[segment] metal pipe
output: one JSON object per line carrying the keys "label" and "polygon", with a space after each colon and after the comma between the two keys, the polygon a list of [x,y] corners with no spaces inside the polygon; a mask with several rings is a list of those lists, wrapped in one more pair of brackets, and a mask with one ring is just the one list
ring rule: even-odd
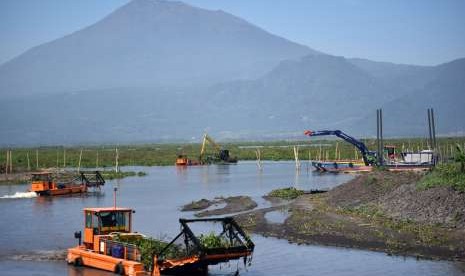
{"label": "metal pipe", "polygon": [[432,107],[431,110],[431,119],[432,123],[433,143],[433,149],[437,148],[436,147],[436,133],[435,124],[434,111]]}
{"label": "metal pipe", "polygon": [[431,117],[431,113],[430,113],[431,111],[429,107],[427,111],[428,119],[428,125],[429,135],[429,139],[431,150],[433,147],[433,139],[432,134]]}
{"label": "metal pipe", "polygon": [[383,132],[383,110],[381,109],[379,109],[379,136],[381,144],[380,146],[381,150],[381,154],[380,156],[381,160],[380,164],[382,165],[380,166],[384,165],[384,149]]}
{"label": "metal pipe", "polygon": [[377,136],[376,140],[377,146],[377,158],[379,162],[380,149],[379,136],[379,109],[376,110],[377,122]]}

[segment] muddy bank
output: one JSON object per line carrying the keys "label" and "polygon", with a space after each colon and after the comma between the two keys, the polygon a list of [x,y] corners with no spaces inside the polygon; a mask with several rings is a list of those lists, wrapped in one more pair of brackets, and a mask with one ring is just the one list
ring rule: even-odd
{"label": "muddy bank", "polygon": [[328,202],[331,206],[352,210],[371,209],[383,215],[400,220],[406,220],[429,224],[435,224],[450,228],[465,229],[465,193],[457,191],[450,187],[436,187],[428,189],[419,188],[417,184],[422,175],[417,173],[400,172],[396,173],[377,172],[367,175],[363,175],[344,185],[335,188],[329,193]]}
{"label": "muddy bank", "polygon": [[[215,216],[220,215],[231,214],[251,210],[257,207],[257,203],[247,196],[234,196],[236,197],[220,198],[216,198],[212,200],[202,199],[198,201],[194,201],[188,204],[184,205],[181,209],[181,211],[198,211],[194,216],[200,217]],[[224,205],[224,207],[209,209],[207,209],[211,206],[221,206]]]}
{"label": "muddy bank", "polygon": [[[445,188],[438,190],[418,190],[415,183],[420,179],[421,175],[410,173],[375,172],[357,177],[355,179],[324,194],[305,194],[285,205],[250,211],[236,216],[239,223],[249,231],[267,236],[273,236],[301,244],[317,244],[383,251],[391,254],[417,256],[417,257],[465,261],[465,229],[462,222],[465,203],[464,194]],[[281,223],[268,222],[264,214],[281,209],[288,212],[289,216]]]}

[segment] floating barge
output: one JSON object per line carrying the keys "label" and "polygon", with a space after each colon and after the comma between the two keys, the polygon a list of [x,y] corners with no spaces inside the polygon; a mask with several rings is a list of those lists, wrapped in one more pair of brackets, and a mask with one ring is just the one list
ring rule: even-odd
{"label": "floating barge", "polygon": [[[83,243],[81,245],[81,232],[75,232],[75,238],[79,239],[79,245],[68,249],[67,262],[79,266],[86,266],[130,276],[147,275],[157,276],[162,275],[208,275],[208,266],[243,258],[250,261],[254,248],[254,244],[231,217],[206,219],[180,219],[181,231],[171,242],[158,242],[164,246],[156,252],[152,252],[150,256],[144,255],[143,248],[138,245],[140,241],[147,238],[142,234],[132,231],[132,218],[134,211],[128,208],[88,208],[84,209],[85,222]],[[204,222],[221,223],[223,231],[217,237],[225,242],[219,246],[207,247],[202,243],[200,238],[194,234],[188,224],[197,222]],[[173,252],[178,252],[174,257]],[[156,241],[152,239],[148,241]]]}
{"label": "floating barge", "polygon": [[89,188],[100,188],[100,186],[104,185],[105,181],[101,174],[97,170],[94,174],[81,172],[80,175],[69,181],[63,182],[58,182],[53,176],[52,172],[48,172],[32,173],[32,181],[30,191],[36,193],[40,196],[52,196],[72,194],[85,193],[87,192]]}

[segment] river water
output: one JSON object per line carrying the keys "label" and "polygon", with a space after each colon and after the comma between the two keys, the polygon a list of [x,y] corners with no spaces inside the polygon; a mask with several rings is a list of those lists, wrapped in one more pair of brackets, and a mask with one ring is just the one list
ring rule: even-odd
{"label": "river water", "polygon": [[[317,174],[307,169],[306,165],[297,173],[293,162],[265,162],[260,172],[254,162],[241,162],[236,165],[219,165],[192,167],[182,169],[174,167],[126,167],[122,170],[146,171],[148,175],[144,177],[133,177],[120,180],[108,181],[100,193],[92,193],[85,196],[37,197],[22,193],[29,187],[25,184],[0,185],[0,275],[114,275],[89,268],[76,268],[69,266],[63,261],[51,261],[46,259],[46,255],[52,255],[76,244],[72,233],[83,228],[83,217],[82,208],[87,207],[113,206],[113,187],[118,187],[117,198],[118,206],[135,208],[136,212],[134,218],[134,230],[155,237],[173,237],[179,233],[179,217],[192,217],[192,213],[179,211],[182,205],[203,198],[211,199],[218,196],[249,195],[262,207],[268,204],[261,197],[273,189],[291,186],[302,189],[329,189],[351,179],[352,175]],[[465,275],[465,269],[462,264],[452,262],[420,260],[413,258],[396,257],[377,252],[330,247],[291,244],[284,240],[253,235],[252,239],[256,245],[251,267],[245,267],[242,262],[233,262],[227,265],[216,266],[211,269],[210,275],[232,275],[238,268],[241,275],[381,275]]]}

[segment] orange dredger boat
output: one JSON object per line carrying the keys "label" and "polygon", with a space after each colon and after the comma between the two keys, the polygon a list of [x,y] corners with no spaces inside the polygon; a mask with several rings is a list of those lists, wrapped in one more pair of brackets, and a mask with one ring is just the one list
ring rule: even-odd
{"label": "orange dredger boat", "polygon": [[[75,238],[79,239],[79,245],[73,248],[68,249],[67,262],[78,266],[82,265],[114,272],[121,275],[135,276],[140,275],[183,275],[206,274],[208,270],[208,265],[216,264],[242,258],[246,261],[253,251],[254,244],[232,218],[195,219],[189,220],[180,218],[181,232],[169,243],[160,242],[164,247],[156,252],[152,252],[150,256],[143,256],[143,252],[134,241],[140,239],[146,239],[144,235],[132,231],[132,215],[134,211],[128,208],[121,208],[112,207],[108,208],[84,208],[85,223],[83,243],[81,245],[81,232],[75,232]],[[206,222],[221,223],[223,231],[219,236],[227,243],[220,246],[206,248],[192,231],[188,225],[195,222]],[[170,253],[174,247],[179,254],[173,257]],[[148,258],[151,264],[144,263]],[[183,242],[180,246],[178,239]]]}
{"label": "orange dredger boat", "polygon": [[106,183],[101,175],[97,170],[95,173],[81,172],[80,175],[68,182],[61,183],[57,182],[57,180],[53,178],[53,174],[50,172],[41,172],[32,174],[31,192],[35,192],[41,196],[47,195],[48,196],[62,195],[79,193],[83,193],[87,192],[88,188],[98,188]]}
{"label": "orange dredger boat", "polygon": [[176,166],[194,166],[199,165],[201,164],[197,161],[189,159],[187,156],[183,155],[178,155],[178,156],[175,163]]}

